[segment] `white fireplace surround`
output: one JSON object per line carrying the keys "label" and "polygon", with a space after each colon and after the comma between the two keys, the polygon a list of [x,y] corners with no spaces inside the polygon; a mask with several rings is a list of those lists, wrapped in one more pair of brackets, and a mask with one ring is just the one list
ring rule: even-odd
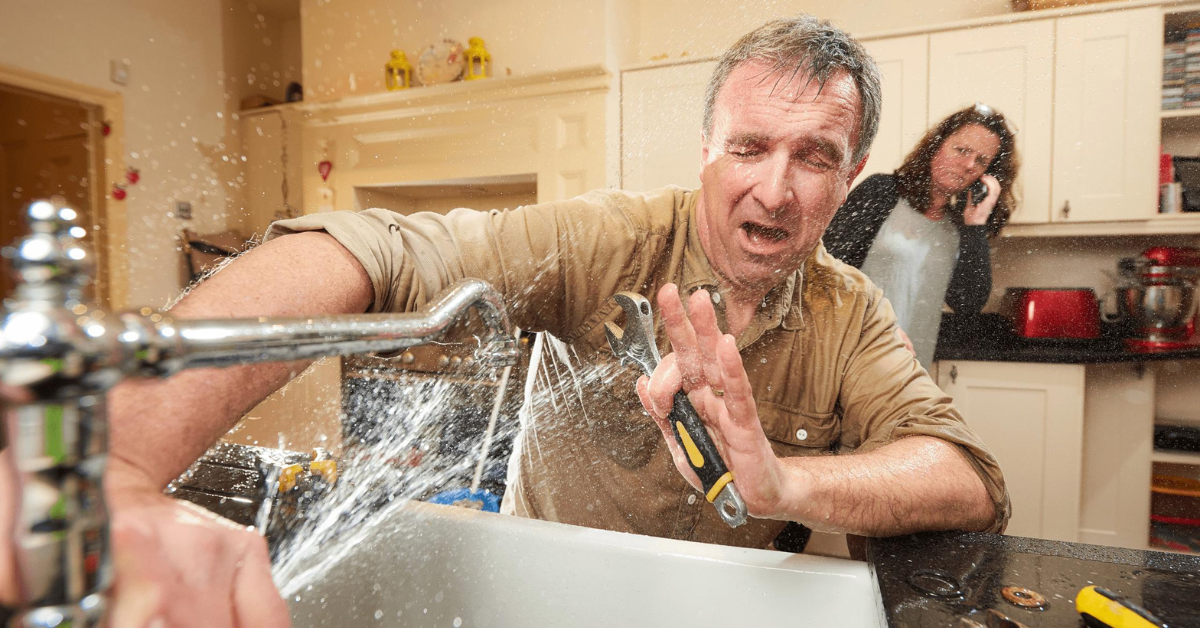
{"label": "white fireplace surround", "polygon": [[[296,105],[291,115],[302,126],[303,192],[305,213],[335,209],[357,209],[355,189],[435,182],[536,177],[538,202],[569,198],[606,185],[606,101],[614,77],[601,65],[539,74],[455,83]],[[315,165],[326,159],[334,164],[327,182],[322,182]]]}

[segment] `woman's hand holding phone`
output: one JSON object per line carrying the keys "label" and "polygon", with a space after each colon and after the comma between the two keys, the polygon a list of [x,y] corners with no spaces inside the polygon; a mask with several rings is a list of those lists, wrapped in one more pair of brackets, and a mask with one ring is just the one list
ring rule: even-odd
{"label": "woman's hand holding phone", "polygon": [[[970,189],[968,193],[968,202],[964,212],[964,224],[969,225],[985,225],[998,200],[1001,187],[997,179],[989,174],[984,174]],[[986,187],[986,194],[981,198],[976,197],[976,193],[981,183]]]}

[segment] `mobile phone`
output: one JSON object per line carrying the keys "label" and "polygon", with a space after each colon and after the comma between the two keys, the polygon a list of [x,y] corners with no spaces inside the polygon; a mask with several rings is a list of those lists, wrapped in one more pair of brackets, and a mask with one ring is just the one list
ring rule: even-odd
{"label": "mobile phone", "polygon": [[989,193],[989,189],[985,182],[980,179],[975,181],[969,189],[972,205],[978,205],[986,198]]}

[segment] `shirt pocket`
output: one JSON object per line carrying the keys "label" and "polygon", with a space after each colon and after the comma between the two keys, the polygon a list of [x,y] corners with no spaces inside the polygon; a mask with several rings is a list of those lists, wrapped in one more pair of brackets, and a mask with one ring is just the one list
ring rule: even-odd
{"label": "shirt pocket", "polygon": [[796,456],[813,455],[829,451],[832,444],[837,442],[841,434],[841,421],[834,412],[809,412],[766,401],[758,401],[757,406],[760,421],[764,431],[776,454],[782,456]]}

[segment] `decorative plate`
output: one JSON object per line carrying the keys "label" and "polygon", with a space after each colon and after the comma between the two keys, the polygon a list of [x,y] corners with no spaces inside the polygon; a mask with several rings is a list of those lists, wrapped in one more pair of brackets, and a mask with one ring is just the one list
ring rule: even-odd
{"label": "decorative plate", "polygon": [[429,46],[421,51],[416,68],[416,75],[422,85],[433,85],[457,80],[462,76],[465,66],[464,47],[462,43],[449,39],[444,39],[440,42]]}

